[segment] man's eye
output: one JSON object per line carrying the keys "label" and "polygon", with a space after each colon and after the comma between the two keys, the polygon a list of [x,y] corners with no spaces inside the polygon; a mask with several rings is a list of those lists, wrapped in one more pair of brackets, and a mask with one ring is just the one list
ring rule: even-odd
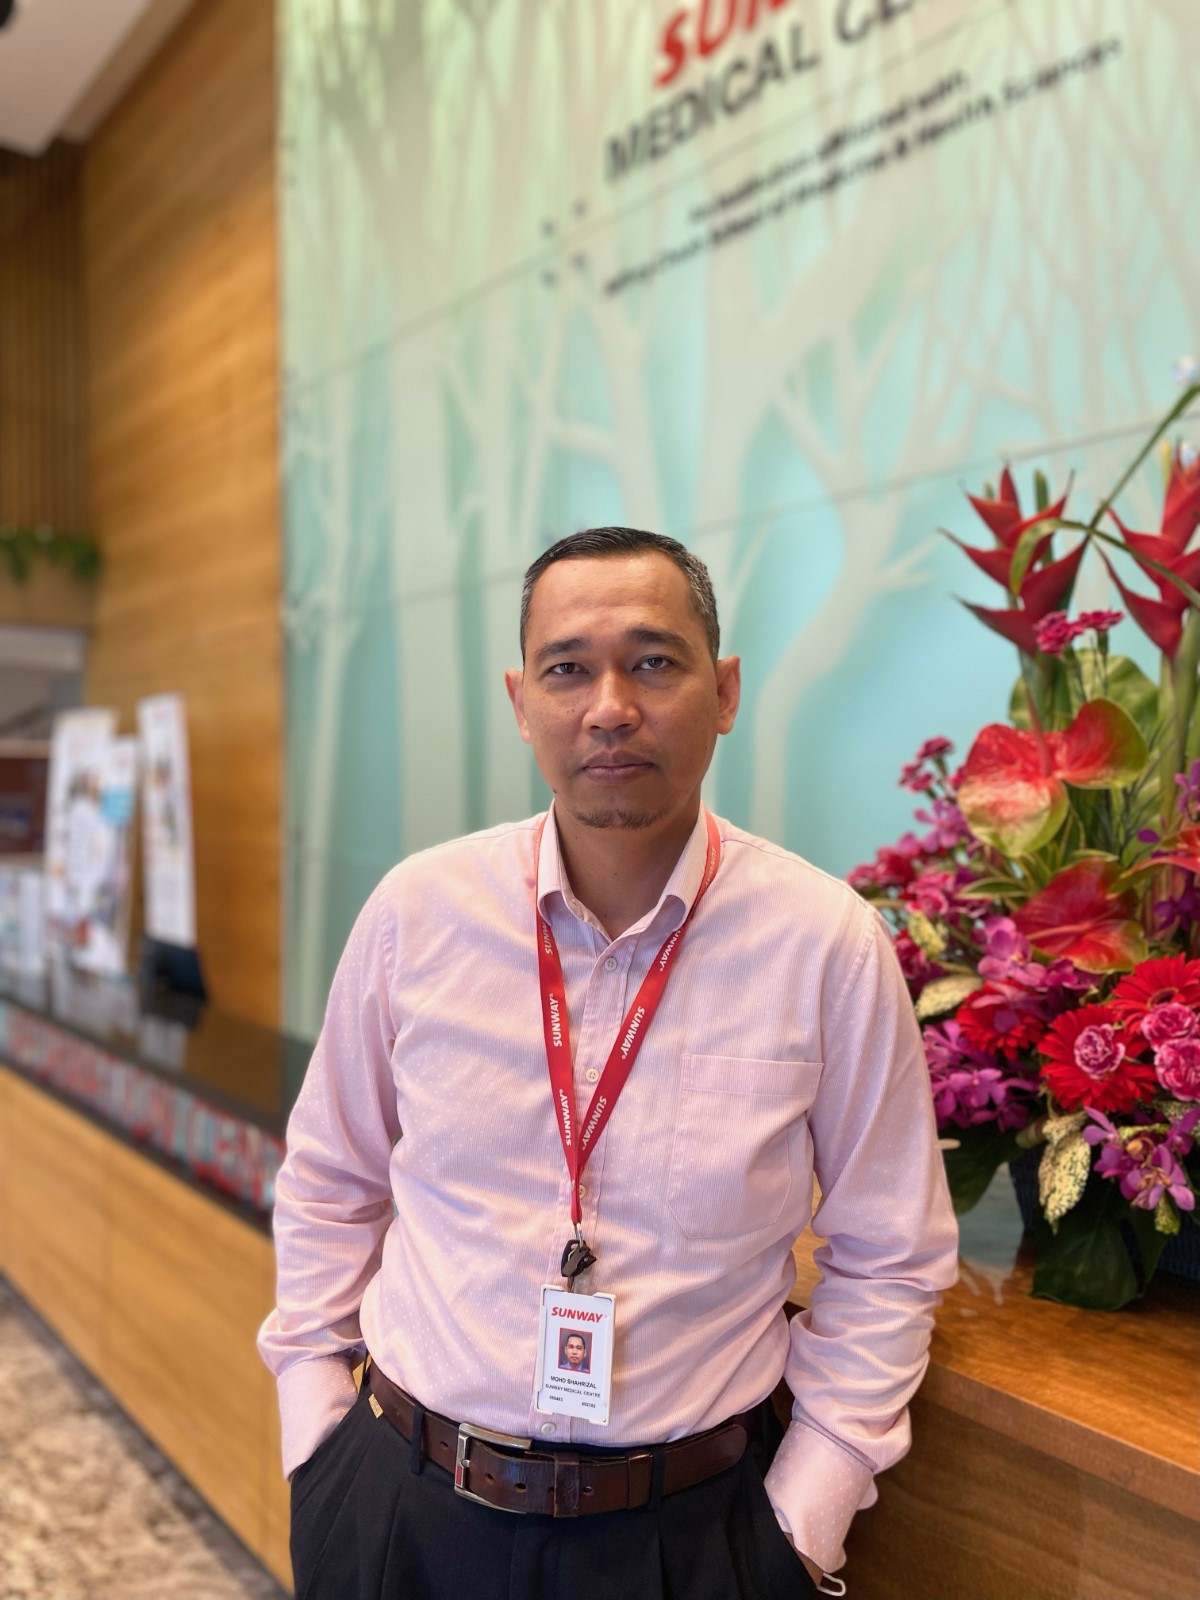
{"label": "man's eye", "polygon": [[659,671],[672,665],[671,659],[663,655],[655,655],[643,659],[639,664],[642,668],[647,668],[653,671]]}
{"label": "man's eye", "polygon": [[579,671],[578,663],[568,662],[553,663],[548,669],[548,675],[562,677],[571,676]]}

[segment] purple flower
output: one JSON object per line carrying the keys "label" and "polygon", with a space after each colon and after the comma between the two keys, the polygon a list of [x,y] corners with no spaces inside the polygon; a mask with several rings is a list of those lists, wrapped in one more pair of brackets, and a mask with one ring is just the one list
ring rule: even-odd
{"label": "purple flower", "polygon": [[1080,1032],[1075,1042],[1073,1054],[1076,1065],[1091,1078],[1095,1080],[1106,1078],[1119,1067],[1126,1053],[1124,1044],[1117,1039],[1114,1028],[1108,1024],[1088,1026]]}
{"label": "purple flower", "polygon": [[1074,626],[1079,632],[1091,630],[1101,633],[1108,632],[1124,619],[1124,613],[1116,610],[1098,610],[1081,613]]}
{"label": "purple flower", "polygon": [[1192,821],[1200,820],[1200,759],[1196,759],[1191,765],[1188,772],[1176,775],[1174,782],[1181,789],[1180,806]]}
{"label": "purple flower", "polygon": [[959,1025],[953,1021],[926,1027],[923,1034],[938,1126],[967,1127],[995,1121],[1002,1130],[1015,1130],[1027,1125],[1033,1112],[1032,1097],[1037,1089],[1037,1080],[1019,1076],[1008,1063],[977,1049],[964,1035]]}
{"label": "purple flower", "polygon": [[940,736],[925,740],[919,749],[915,758],[918,763],[935,760],[953,753],[955,747],[950,739]]}
{"label": "purple flower", "polygon": [[960,809],[953,801],[941,798],[933,799],[931,809],[915,811],[915,819],[930,826],[931,830],[920,840],[923,852],[930,855],[952,851],[958,844],[968,841],[971,837],[970,830]]}
{"label": "purple flower", "polygon": [[1189,1101],[1200,1100],[1200,1037],[1173,1038],[1159,1046],[1155,1053],[1155,1068],[1158,1079],[1163,1088],[1177,1099]]}
{"label": "purple flower", "polygon": [[1200,922],[1200,879],[1193,875],[1186,878],[1184,888],[1176,895],[1165,898],[1154,903],[1153,909],[1156,925],[1161,934],[1177,925],[1181,934]]}
{"label": "purple flower", "polygon": [[1165,1193],[1180,1210],[1194,1210],[1195,1198],[1180,1160],[1192,1148],[1192,1131],[1200,1117],[1199,1107],[1178,1120],[1165,1134],[1151,1127],[1137,1127],[1120,1130],[1102,1113],[1089,1109],[1088,1114],[1095,1126],[1083,1129],[1083,1137],[1089,1144],[1102,1147],[1095,1164],[1097,1175],[1118,1181],[1123,1196],[1139,1209],[1154,1210]]}
{"label": "purple flower", "polygon": [[915,793],[924,793],[932,789],[937,780],[936,775],[918,762],[914,762],[903,766],[898,785]]}
{"label": "purple flower", "polygon": [[1034,625],[1034,632],[1037,649],[1046,654],[1059,655],[1069,646],[1082,630],[1078,624],[1070,622],[1066,614],[1061,611],[1053,611],[1048,613]]}
{"label": "purple flower", "polygon": [[1191,1038],[1200,1033],[1200,1020],[1190,1006],[1176,1002],[1171,1002],[1154,1007],[1139,1024],[1142,1035],[1151,1046],[1158,1046],[1177,1039]]}

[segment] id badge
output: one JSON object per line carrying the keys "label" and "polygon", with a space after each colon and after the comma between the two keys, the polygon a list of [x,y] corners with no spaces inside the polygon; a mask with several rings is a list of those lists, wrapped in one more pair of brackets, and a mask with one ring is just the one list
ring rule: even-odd
{"label": "id badge", "polygon": [[609,1423],[616,1298],[611,1294],[584,1295],[545,1285],[541,1295],[539,1352],[534,1404],[539,1411],[575,1417],[600,1425]]}

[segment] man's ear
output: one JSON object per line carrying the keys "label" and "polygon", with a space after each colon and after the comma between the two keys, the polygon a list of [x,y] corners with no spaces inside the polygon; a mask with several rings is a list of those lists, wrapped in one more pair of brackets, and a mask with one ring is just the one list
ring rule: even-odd
{"label": "man's ear", "polygon": [[732,730],[740,702],[740,658],[735,655],[717,660],[715,665],[719,714],[718,719],[718,730],[722,735]]}
{"label": "man's ear", "polygon": [[504,674],[506,690],[513,708],[521,738],[527,745],[532,743],[531,732],[524,712],[524,676],[523,669],[507,669]]}

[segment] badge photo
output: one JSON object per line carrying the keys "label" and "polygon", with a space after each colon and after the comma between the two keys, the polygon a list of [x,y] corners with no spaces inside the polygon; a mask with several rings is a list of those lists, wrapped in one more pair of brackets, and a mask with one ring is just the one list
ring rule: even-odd
{"label": "badge photo", "polygon": [[582,1295],[548,1285],[542,1289],[538,1369],[535,1384],[535,1407],[541,1411],[577,1417],[602,1426],[608,1423],[610,1409],[615,1299],[611,1294]]}

